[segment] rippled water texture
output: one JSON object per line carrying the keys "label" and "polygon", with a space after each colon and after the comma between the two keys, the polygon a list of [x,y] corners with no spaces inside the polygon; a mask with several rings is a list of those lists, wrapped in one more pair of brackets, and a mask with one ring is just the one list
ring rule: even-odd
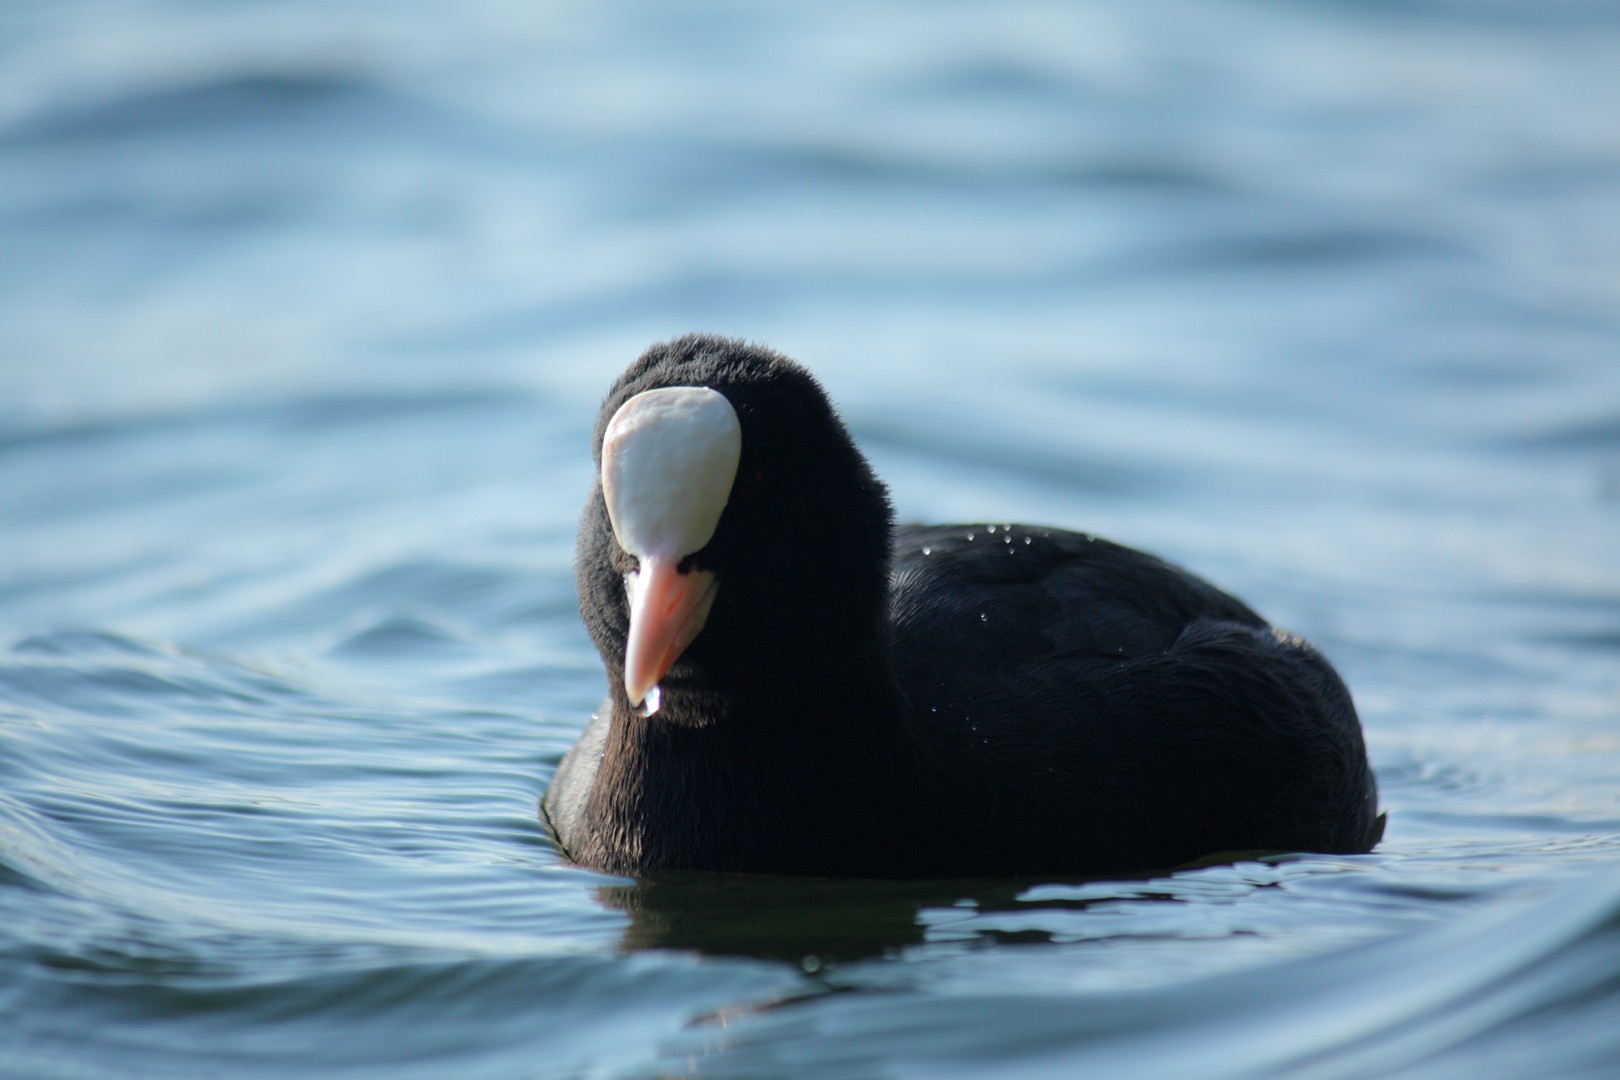
{"label": "rippled water texture", "polygon": [[[19,1077],[1019,1076],[1608,1077],[1620,1058],[1620,15],[1611,3],[1213,3],[392,5],[56,2],[0,5],[0,1075]],[[603,690],[598,662],[576,621],[569,564],[595,406],[611,377],[649,342],[698,328],[767,340],[817,369],[909,519],[1026,520],[1092,530],[1181,560],[1323,646],[1357,693],[1390,819],[1387,841],[1369,857],[1286,857],[1129,881],[850,883],[695,878],[633,883],[564,866],[537,826],[537,796]]]}

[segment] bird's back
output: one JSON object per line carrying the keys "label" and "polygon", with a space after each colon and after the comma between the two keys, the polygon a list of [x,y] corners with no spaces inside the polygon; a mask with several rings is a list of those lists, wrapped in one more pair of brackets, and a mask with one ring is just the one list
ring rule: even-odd
{"label": "bird's back", "polygon": [[1377,840],[1376,793],[1353,704],[1335,672],[1309,644],[1271,628],[1247,606],[1187,572],[1144,553],[1083,534],[1021,526],[900,527],[893,563],[892,633],[896,672],[918,740],[933,748],[935,813],[951,823],[952,849],[981,852],[985,872],[1107,871],[1173,865],[1217,852],[1256,850],[1365,851]]}

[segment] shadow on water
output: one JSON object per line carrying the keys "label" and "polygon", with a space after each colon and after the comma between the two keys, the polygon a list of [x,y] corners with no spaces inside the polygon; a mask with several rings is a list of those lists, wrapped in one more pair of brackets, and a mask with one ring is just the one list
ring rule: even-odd
{"label": "shadow on water", "polygon": [[[624,950],[682,950],[708,955],[783,961],[811,969],[824,964],[886,957],[927,940],[930,923],[925,912],[955,908],[965,915],[1080,908],[1121,898],[1175,900],[1173,893],[1142,889],[1149,877],[1054,883],[1051,879],[1009,880],[969,879],[906,881],[847,880],[690,874],[665,876],[628,885],[603,886],[595,893],[601,904],[630,916],[620,944]],[[1037,928],[1008,930],[980,927],[973,937],[1003,943],[1051,940],[1050,932]],[[1031,887],[1071,888],[1070,897],[1027,899]]]}
{"label": "shadow on water", "polygon": [[[596,892],[601,903],[630,916],[621,943],[625,950],[660,949],[687,950],[714,956],[740,956],[800,963],[811,957],[826,961],[846,961],[878,957],[923,941],[925,929],[917,917],[924,907],[953,903],[963,895],[938,883],[841,882],[805,879],[677,876],[625,886],[604,886]],[[1011,902],[1015,890],[1008,889],[1004,899]]]}

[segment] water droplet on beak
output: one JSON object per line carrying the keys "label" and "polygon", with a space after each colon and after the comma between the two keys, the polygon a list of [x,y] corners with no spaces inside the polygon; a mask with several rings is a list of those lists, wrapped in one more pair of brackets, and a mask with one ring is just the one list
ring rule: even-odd
{"label": "water droplet on beak", "polygon": [[649,717],[657,713],[661,704],[661,694],[660,687],[655,684],[648,691],[644,699],[633,708],[637,716]]}

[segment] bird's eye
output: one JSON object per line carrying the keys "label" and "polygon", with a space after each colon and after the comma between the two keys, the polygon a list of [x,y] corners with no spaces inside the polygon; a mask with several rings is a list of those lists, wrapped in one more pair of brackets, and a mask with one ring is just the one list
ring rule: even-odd
{"label": "bird's eye", "polygon": [[611,558],[611,564],[615,572],[621,575],[638,571],[640,560],[634,555],[626,551],[616,543]]}
{"label": "bird's eye", "polygon": [[740,474],[735,482],[731,498],[736,499],[743,499],[750,498],[758,494],[763,485],[763,473],[757,468],[751,470],[744,474]]}

